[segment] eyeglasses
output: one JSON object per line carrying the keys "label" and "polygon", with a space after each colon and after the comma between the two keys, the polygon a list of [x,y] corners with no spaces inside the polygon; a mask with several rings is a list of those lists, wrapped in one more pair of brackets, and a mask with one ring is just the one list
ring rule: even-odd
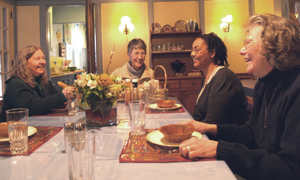
{"label": "eyeglasses", "polygon": [[194,51],[195,53],[196,54],[200,54],[206,50],[208,49],[195,49],[190,52],[192,54]]}
{"label": "eyeglasses", "polygon": [[140,57],[138,56],[145,57],[146,53],[144,52],[135,52],[131,54],[135,57]]}
{"label": "eyeglasses", "polygon": [[252,46],[256,41],[248,41],[246,38],[244,41],[244,46],[245,50]]}

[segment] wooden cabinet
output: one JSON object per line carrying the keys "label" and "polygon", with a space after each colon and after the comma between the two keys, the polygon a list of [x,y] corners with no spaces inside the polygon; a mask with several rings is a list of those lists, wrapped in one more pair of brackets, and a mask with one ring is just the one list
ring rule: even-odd
{"label": "wooden cabinet", "polygon": [[[176,60],[179,60],[185,63],[185,66],[181,70],[184,76],[187,76],[190,70],[195,70],[197,69],[193,66],[193,62],[190,53],[192,49],[192,44],[194,40],[202,34],[201,30],[193,32],[177,32],[171,33],[173,32],[167,33],[150,33],[151,53],[151,67],[153,68],[158,65],[162,65],[166,69],[168,77],[175,77],[175,70],[171,67],[170,63]],[[168,43],[177,45],[178,44],[183,44],[184,48],[181,50],[167,50]],[[155,77],[163,77],[164,73],[162,69],[158,69],[155,73]],[[157,50],[158,43],[161,47],[160,50]],[[165,46],[165,48],[162,48],[163,43]]]}
{"label": "wooden cabinet", "polygon": [[[168,78],[166,87],[169,91],[169,97],[176,97],[185,107],[189,113],[193,112],[197,95],[200,88],[200,84],[203,76],[188,76],[188,73],[192,70],[197,70],[193,65],[193,61],[190,54],[192,50],[192,44],[196,38],[202,34],[201,30],[193,32],[186,32],[154,33],[150,33],[151,53],[150,51],[151,59],[151,67],[153,68],[158,65],[161,65],[165,68]],[[175,77],[175,73],[176,71],[172,68],[171,63],[176,60],[179,60],[185,63],[185,66],[181,69],[182,77]],[[163,89],[165,79],[164,78],[164,71],[161,69],[156,69],[155,74],[155,79],[160,79],[160,85]],[[179,44],[183,44],[184,48],[180,50],[172,50],[172,46],[173,44],[177,45]],[[160,50],[156,49],[158,44],[161,46]],[[171,51],[168,47],[168,44],[171,44]],[[165,47],[161,48],[164,43]]]}

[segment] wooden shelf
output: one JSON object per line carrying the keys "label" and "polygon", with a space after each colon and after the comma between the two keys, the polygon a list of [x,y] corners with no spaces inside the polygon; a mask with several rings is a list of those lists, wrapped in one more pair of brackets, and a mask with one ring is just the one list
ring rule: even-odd
{"label": "wooden shelf", "polygon": [[153,36],[168,35],[175,35],[190,34],[200,34],[198,33],[202,34],[202,30],[201,29],[196,31],[190,32],[186,31],[188,32],[172,32],[164,33],[166,32],[158,33],[150,33],[152,37]]}
{"label": "wooden shelf", "polygon": [[[171,77],[175,75],[175,71],[170,65],[173,61],[178,60],[179,60],[185,63],[185,65],[182,69],[181,72],[186,77],[191,70],[195,70],[197,69],[193,66],[193,62],[190,53],[192,49],[192,44],[196,38],[200,36],[202,33],[201,29],[197,31],[191,32],[181,32],[159,33],[151,33],[150,35],[151,53],[150,51],[151,59],[151,68],[153,68],[158,65],[163,65],[166,70],[168,78],[169,77]],[[152,51],[153,44],[163,44],[167,45],[168,43],[173,44],[183,44],[185,50],[173,51]],[[158,77],[163,77],[165,73],[161,70],[159,70],[155,72],[155,76]]]}

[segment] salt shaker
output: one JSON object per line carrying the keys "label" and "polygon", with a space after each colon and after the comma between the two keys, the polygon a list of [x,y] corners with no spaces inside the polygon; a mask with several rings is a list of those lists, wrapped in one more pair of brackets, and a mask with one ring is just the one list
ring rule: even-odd
{"label": "salt shaker", "polygon": [[75,128],[75,124],[72,122],[67,122],[65,123],[64,124],[64,138],[66,138],[69,133],[74,132]]}

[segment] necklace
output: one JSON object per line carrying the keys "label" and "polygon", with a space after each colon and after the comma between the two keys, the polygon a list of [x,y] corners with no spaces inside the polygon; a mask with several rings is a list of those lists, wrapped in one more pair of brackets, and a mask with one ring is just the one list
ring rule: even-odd
{"label": "necklace", "polygon": [[197,104],[199,99],[202,94],[203,91],[206,86],[206,84],[208,84],[212,78],[217,72],[219,69],[224,68],[224,66],[217,66],[217,64],[214,68],[214,69],[206,83],[204,80],[203,84],[204,83],[202,88],[201,89],[199,94],[198,95],[197,99],[196,100],[196,104]]}
{"label": "necklace", "polygon": [[268,111],[273,99],[278,88],[282,82],[283,81],[282,79],[276,87],[273,93],[270,101],[268,105],[267,107],[267,105],[266,94],[265,97],[265,112],[264,125],[264,129],[266,129],[267,123],[267,115]]}

